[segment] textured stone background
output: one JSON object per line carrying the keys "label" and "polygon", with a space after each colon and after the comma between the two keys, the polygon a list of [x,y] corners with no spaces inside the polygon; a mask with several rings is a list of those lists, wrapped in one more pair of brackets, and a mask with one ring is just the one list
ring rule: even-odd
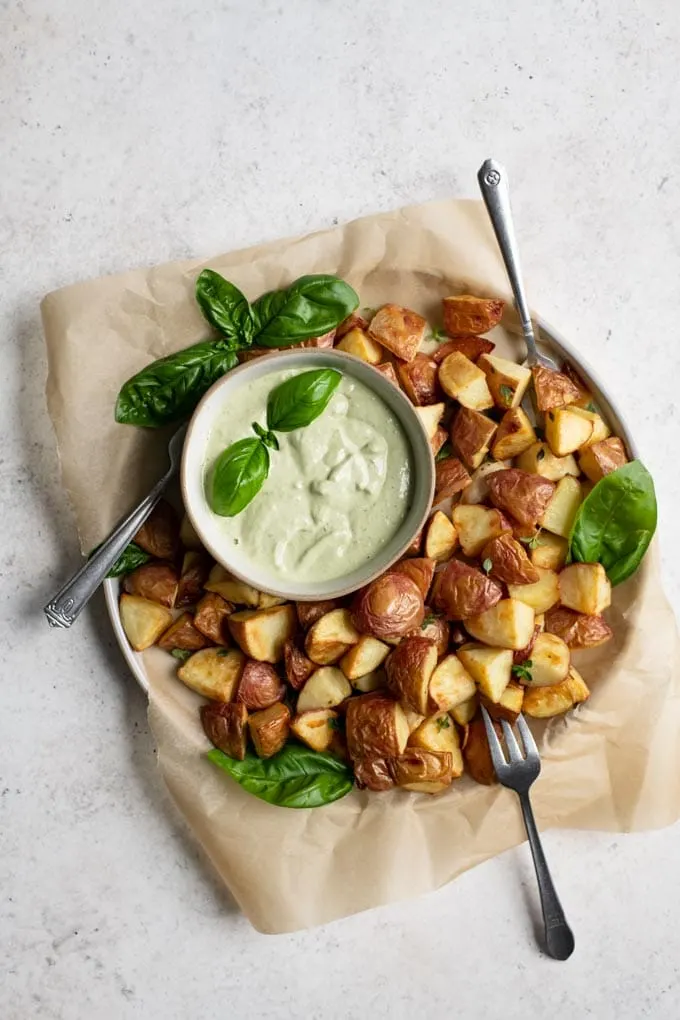
{"label": "textured stone background", "polygon": [[188,255],[208,254],[431,198],[475,195],[475,171],[492,154],[509,166],[531,302],[587,354],[627,413],[658,484],[666,587],[674,599],[680,591],[680,544],[671,521],[679,500],[677,399],[680,357],[676,326],[680,269],[679,82],[680,8],[675,0],[476,3],[345,0],[120,1],[4,0],[0,4],[0,408],[2,656],[0,698],[0,1014],[4,1020],[222,1017],[401,1018],[423,1011],[431,1017],[672,1018],[679,1013],[680,829],[627,837],[555,832],[546,836],[547,852],[577,938],[577,953],[566,966],[540,959],[532,942],[533,877],[526,846],[480,868],[435,895],[298,935],[274,938],[254,934],[218,885],[168,804],[155,771],[143,697],[124,667],[99,601],[71,633],[49,633],[38,608],[78,561],[72,518],[59,487],[54,445],[42,398],[46,370],[37,305],[44,292],[82,278]]}

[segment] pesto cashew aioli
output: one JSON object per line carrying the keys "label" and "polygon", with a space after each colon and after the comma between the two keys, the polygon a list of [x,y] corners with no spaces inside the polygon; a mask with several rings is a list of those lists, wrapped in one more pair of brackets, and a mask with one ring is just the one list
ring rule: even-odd
{"label": "pesto cashew aioli", "polygon": [[[412,470],[410,445],[396,416],[372,390],[350,375],[344,375],[324,412],[309,425],[288,433],[277,433],[280,450],[270,450],[269,477],[251,503],[236,517],[214,516],[226,547],[231,542],[255,566],[282,580],[324,581],[342,577],[371,559],[393,537],[407,514],[411,500]],[[237,440],[253,436],[251,421],[265,425],[267,397],[278,384],[300,373],[303,369],[269,373],[236,393],[212,426],[203,465],[203,488],[208,505],[213,465],[224,449]]]}

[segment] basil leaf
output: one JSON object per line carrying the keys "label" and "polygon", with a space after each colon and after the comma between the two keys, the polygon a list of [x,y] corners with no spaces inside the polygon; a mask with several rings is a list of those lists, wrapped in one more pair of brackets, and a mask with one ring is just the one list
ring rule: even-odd
{"label": "basil leaf", "polygon": [[196,299],[207,321],[233,342],[235,347],[251,344],[253,339],[254,323],[251,306],[240,290],[215,271],[207,269],[201,272],[196,283]]}
{"label": "basil leaf", "polygon": [[351,770],[340,760],[331,755],[315,751],[290,743],[270,759],[261,759],[248,750],[243,761],[232,759],[217,749],[208,752],[208,759],[224,770],[248,792],[273,805],[291,808],[311,808],[328,804],[346,795],[352,789],[353,781]]}
{"label": "basil leaf", "polygon": [[285,381],[271,391],[267,403],[267,424],[269,429],[281,432],[289,432],[308,425],[318,417],[326,408],[342,377],[339,371],[332,369],[319,369],[302,373]]}
{"label": "basil leaf", "polygon": [[234,517],[247,506],[259,491],[268,475],[269,467],[269,456],[267,448],[259,439],[247,438],[235,442],[220,454],[214,466],[212,478],[211,505],[214,512],[221,516]]}
{"label": "basil leaf", "polygon": [[265,429],[256,422],[252,422],[251,426],[256,435],[260,438],[265,445],[274,450],[279,451],[279,443],[275,434],[271,431]]}
{"label": "basil leaf", "polygon": [[439,462],[448,458],[453,455],[453,451],[452,444],[447,440],[442,446],[438,452],[435,457],[435,461]]}
{"label": "basil leaf", "polygon": [[598,562],[603,565],[612,584],[617,585],[633,574],[642,560],[654,534],[657,522],[657,505],[652,477],[640,461],[636,460],[601,478],[579,508],[570,537],[569,553],[571,560],[582,562]]}
{"label": "basil leaf", "polygon": [[144,565],[152,559],[151,555],[140,547],[134,543],[130,543],[119,557],[106,576],[110,578],[115,578],[126,575],[138,567]]}
{"label": "basil leaf", "polygon": [[252,307],[254,323],[254,339],[258,346],[273,348],[285,347],[311,337],[321,336],[334,328],[358,307],[359,299],[354,290],[342,280],[334,276],[321,274],[301,277],[288,288],[267,293],[256,300]]}
{"label": "basil leaf", "polygon": [[115,420],[120,423],[157,428],[189,416],[201,398],[214,382],[237,364],[237,355],[231,350],[227,349],[218,341],[204,341],[154,362],[129,379],[120,390],[115,407]]}

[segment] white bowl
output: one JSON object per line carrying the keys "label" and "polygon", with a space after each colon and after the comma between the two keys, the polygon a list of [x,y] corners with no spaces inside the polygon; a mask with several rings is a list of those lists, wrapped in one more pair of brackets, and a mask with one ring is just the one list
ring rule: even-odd
{"label": "white bowl", "polygon": [[[224,376],[205,394],[192,416],[184,445],[181,470],[181,486],[185,510],[204,546],[220,564],[236,577],[257,589],[279,597],[296,600],[318,600],[339,597],[366,585],[401,557],[424,523],[432,505],[435,480],[434,463],[430,443],[420,419],[410,402],[387,378],[363,361],[339,351],[311,349],[276,352],[248,361]],[[333,368],[356,379],[372,390],[397,417],[410,447],[413,469],[410,505],[403,521],[394,535],[367,563],[340,577],[318,582],[302,581],[293,576],[280,581],[264,568],[249,562],[246,554],[224,540],[219,519],[209,507],[205,496],[203,467],[210,434],[217,418],[222,415],[232,395],[262,377],[292,367],[296,369],[313,368]]]}

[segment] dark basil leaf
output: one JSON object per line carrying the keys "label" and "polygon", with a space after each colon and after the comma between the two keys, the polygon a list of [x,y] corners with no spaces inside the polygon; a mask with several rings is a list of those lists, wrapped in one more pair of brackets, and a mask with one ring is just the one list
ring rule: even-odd
{"label": "dark basil leaf", "polygon": [[142,549],[134,543],[130,543],[126,548],[112,567],[107,575],[110,579],[126,575],[138,567],[143,565],[150,561],[152,557],[149,553]]}
{"label": "dark basil leaf", "polygon": [[227,772],[248,792],[273,805],[291,808],[312,808],[331,803],[349,793],[353,785],[352,771],[342,761],[328,754],[313,751],[302,746],[290,743],[270,759],[261,759],[249,751],[243,761],[232,759],[216,749],[209,752],[208,757],[212,762]]}
{"label": "dark basil leaf", "polygon": [[636,460],[607,475],[598,482],[579,508],[570,537],[569,555],[572,560],[580,562],[600,562],[604,567],[613,586],[627,579],[638,567],[652,539],[657,524],[657,505],[652,477],[640,461]]}
{"label": "dark basil leaf", "polygon": [[265,429],[256,422],[252,422],[251,426],[256,435],[260,438],[265,445],[274,450],[279,450],[279,443],[275,434],[271,431]]}
{"label": "dark basil leaf", "polygon": [[254,339],[257,345],[272,348],[285,347],[307,338],[321,336],[334,328],[358,307],[359,299],[354,290],[343,281],[333,275],[309,275],[300,278],[286,289],[269,292],[255,301],[252,307],[254,322]]}
{"label": "dark basil leaf", "polygon": [[214,512],[220,515],[229,517],[237,515],[247,506],[259,491],[268,475],[269,467],[269,451],[259,439],[246,438],[233,443],[217,458],[212,477],[211,506]]}
{"label": "dark basil leaf", "polygon": [[156,428],[177,421],[190,415],[201,398],[214,382],[237,364],[237,355],[231,350],[226,349],[220,341],[204,341],[154,362],[129,379],[120,390],[115,408],[115,420],[120,423]]}
{"label": "dark basil leaf", "polygon": [[340,372],[333,369],[319,369],[302,373],[287,380],[276,387],[269,395],[267,405],[267,424],[269,429],[281,432],[289,432],[308,425],[318,417],[326,408],[342,377]]}
{"label": "dark basil leaf", "polygon": [[446,441],[437,453],[435,457],[435,461],[438,462],[447,459],[453,455],[453,451],[452,444],[448,441]]}
{"label": "dark basil leaf", "polygon": [[252,344],[254,328],[254,322],[250,304],[240,290],[215,271],[207,269],[201,272],[196,283],[196,299],[207,321],[233,342],[235,347]]}

